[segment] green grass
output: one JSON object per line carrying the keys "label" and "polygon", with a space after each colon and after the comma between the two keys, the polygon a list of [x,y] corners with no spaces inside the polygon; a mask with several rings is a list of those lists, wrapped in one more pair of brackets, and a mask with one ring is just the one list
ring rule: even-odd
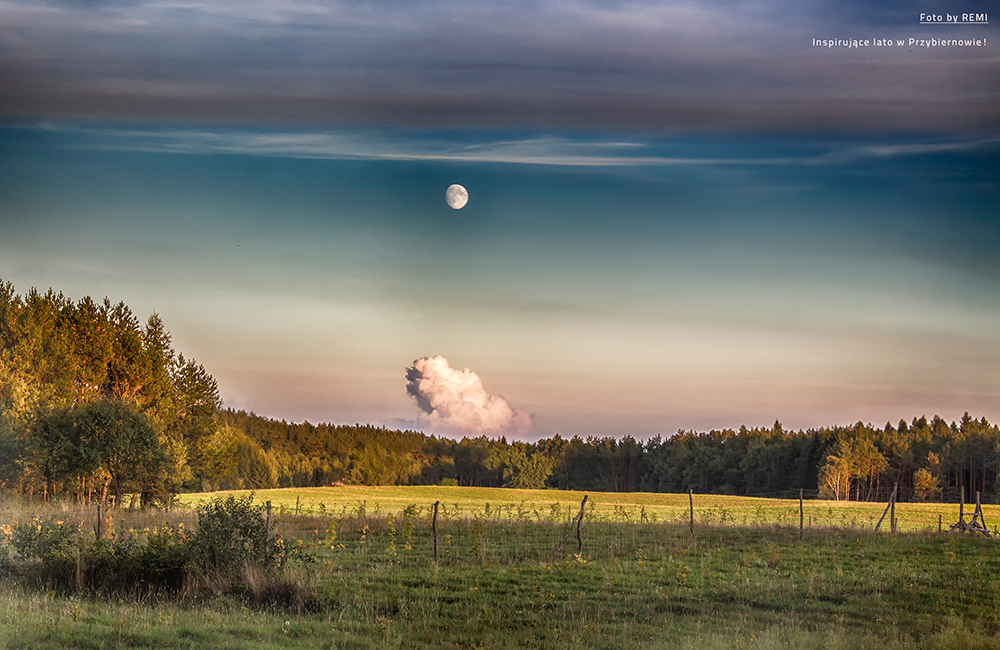
{"label": "green grass", "polygon": [[[339,486],[316,488],[289,488],[256,491],[255,498],[260,501],[271,501],[274,508],[294,510],[297,502],[301,513],[350,515],[363,509],[369,514],[398,514],[411,503],[426,508],[439,500],[459,517],[486,517],[487,504],[492,517],[497,516],[497,506],[502,506],[500,517],[506,520],[568,518],[578,510],[584,493],[575,491],[433,486]],[[799,526],[799,504],[797,499],[773,499],[719,495],[694,495],[695,519],[699,524],[722,526]],[[661,522],[683,522],[689,520],[689,502],[687,494],[589,492],[590,514],[595,519],[625,522],[640,522],[644,513],[649,519]],[[884,511],[886,503],[807,500],[804,504],[805,526],[871,530]],[[959,519],[957,504],[901,503],[895,508],[900,532],[937,531],[939,514],[945,530]],[[180,503],[190,505],[220,495],[244,495],[248,490],[180,495]],[[991,528],[1000,521],[1000,505],[983,505],[984,516]],[[882,528],[890,527],[887,516]]]}
{"label": "green grass", "polygon": [[[252,606],[238,595],[138,602],[55,594],[23,588],[11,579],[0,585],[0,647],[17,648],[537,648],[995,648],[1000,626],[1000,541],[921,533],[871,535],[870,530],[813,527],[799,540],[797,502],[793,526],[777,523],[790,501],[758,512],[759,500],[696,496],[696,507],[703,499],[695,539],[686,526],[687,495],[590,495],[597,504],[582,526],[583,552],[577,556],[577,540],[572,534],[554,563],[549,558],[567,530],[567,518],[582,496],[575,493],[454,488],[328,488],[258,492],[257,500],[272,500],[275,527],[292,546],[300,544],[312,561],[288,569],[309,595],[305,610]],[[449,505],[439,518],[440,563],[435,567],[429,505],[439,499]],[[833,504],[851,506],[852,517],[869,516],[863,504]],[[903,521],[916,505],[901,504],[896,513]],[[18,512],[7,507],[0,510],[0,526]],[[651,522],[638,524],[635,512],[644,507]],[[512,513],[497,520],[495,506],[501,503]],[[170,517],[191,518],[190,510],[178,510]],[[126,526],[130,513],[115,513]],[[294,516],[295,496],[300,500],[300,515]],[[722,526],[720,508],[728,514]]]}

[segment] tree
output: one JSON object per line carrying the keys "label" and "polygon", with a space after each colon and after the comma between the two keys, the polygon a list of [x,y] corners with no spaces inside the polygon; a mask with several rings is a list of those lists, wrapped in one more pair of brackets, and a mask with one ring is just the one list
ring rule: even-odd
{"label": "tree", "polygon": [[75,413],[74,422],[81,457],[93,459],[96,466],[104,470],[106,476],[101,495],[101,502],[107,502],[110,487],[114,488],[114,504],[120,507],[122,494],[127,487],[141,487],[141,481],[156,477],[164,469],[167,459],[160,443],[160,437],[144,414],[121,401],[102,400],[86,404]]}
{"label": "tree", "polygon": [[182,354],[177,357],[173,374],[174,397],[177,418],[175,425],[186,441],[192,442],[215,431],[217,427],[216,415],[221,407],[222,401],[219,395],[217,382],[202,366],[191,359],[185,359]]}
{"label": "tree", "polygon": [[486,468],[492,470],[502,470],[504,487],[524,489],[538,489],[546,487],[546,483],[556,464],[556,459],[543,452],[531,449],[526,443],[515,442],[508,446],[497,446],[492,449],[485,463]]}
{"label": "tree", "polygon": [[74,441],[72,417],[68,409],[60,409],[39,417],[32,421],[27,433],[28,471],[37,475],[44,483],[43,499],[48,501],[55,492],[55,484],[69,474],[80,470],[80,457]]}
{"label": "tree", "polygon": [[919,502],[924,502],[940,493],[941,489],[938,478],[925,468],[920,468],[914,474],[914,488],[915,494]]}
{"label": "tree", "polygon": [[851,484],[851,480],[855,474],[854,452],[850,443],[842,439],[838,444],[837,453],[831,453],[827,456],[826,461],[819,473],[818,479],[820,495],[826,498],[833,498],[837,500],[849,499]]}

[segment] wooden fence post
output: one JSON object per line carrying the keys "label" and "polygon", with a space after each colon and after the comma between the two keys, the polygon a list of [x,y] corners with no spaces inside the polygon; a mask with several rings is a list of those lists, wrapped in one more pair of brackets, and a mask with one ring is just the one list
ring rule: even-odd
{"label": "wooden fence post", "polygon": [[433,540],[434,562],[435,566],[437,566],[439,562],[439,552],[438,529],[437,521],[438,517],[438,510],[440,501],[436,501],[434,505],[434,510],[432,523],[433,533]]}
{"label": "wooden fence post", "polygon": [[938,529],[938,533],[941,533],[942,531],[942,516],[943,515],[939,514]]}
{"label": "wooden fence post", "polygon": [[803,494],[803,489],[800,488],[799,502],[800,510],[800,540],[802,540],[804,535],[804,517]]}
{"label": "wooden fence post", "polygon": [[[894,518],[894,507],[896,496],[896,491],[898,487],[898,481],[894,487],[893,491],[890,496],[889,502],[875,527],[874,532],[878,532],[882,522],[892,508]],[[894,527],[892,519],[890,522],[894,533]]]}
{"label": "wooden fence post", "polygon": [[266,501],[266,529],[268,537],[270,536],[272,527],[272,510],[271,501]]}
{"label": "wooden fence post", "polygon": [[694,523],[693,500],[693,490],[689,489],[689,501],[690,523],[690,531],[694,536]]}
{"label": "wooden fence post", "polygon": [[581,508],[579,513],[572,520],[564,536],[550,558],[550,562],[555,561],[556,557],[563,546],[566,540],[573,531],[575,526],[578,542],[578,554],[582,554],[582,545],[581,526],[585,511],[585,505],[589,495],[585,495],[581,503]]}
{"label": "wooden fence post", "polygon": [[891,528],[890,526],[891,533],[897,533],[897,521],[895,515],[895,510],[898,481],[894,486],[891,502],[890,519]]}
{"label": "wooden fence post", "polygon": [[296,498],[296,502],[295,515],[297,516],[299,515],[300,503],[300,498],[298,495]]}

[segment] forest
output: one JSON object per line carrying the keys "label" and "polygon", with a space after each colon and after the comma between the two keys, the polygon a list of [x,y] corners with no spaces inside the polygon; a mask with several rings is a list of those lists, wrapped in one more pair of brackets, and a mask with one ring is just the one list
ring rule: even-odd
{"label": "forest", "polygon": [[156,312],[141,322],[125,304],[85,297],[75,302],[57,291],[16,293],[11,283],[0,281],[0,489],[46,500],[60,498],[111,503],[119,507],[168,506],[177,493],[225,489],[344,484],[379,485],[430,484],[613,491],[686,492],[755,495],[802,489],[825,499],[883,500],[895,484],[902,500],[971,500],[979,490],[986,500],[996,500],[1000,467],[1000,427],[966,413],[957,423],[922,415],[881,426],[863,423],[790,432],[781,425],[703,432],[683,431],[642,441],[632,438],[555,436],[531,443],[484,437],[449,438],[368,425],[290,423],[224,407],[215,378],[201,365],[172,348],[171,335]]}

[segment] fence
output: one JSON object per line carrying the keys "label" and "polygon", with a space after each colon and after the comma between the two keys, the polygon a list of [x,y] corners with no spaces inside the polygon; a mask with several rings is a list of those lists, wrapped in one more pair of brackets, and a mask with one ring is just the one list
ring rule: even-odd
{"label": "fence", "polygon": [[[707,495],[685,495],[688,507],[669,513],[648,512],[644,507],[601,506],[587,498],[575,516],[571,508],[553,506],[548,514],[524,503],[488,506],[476,512],[443,503],[409,506],[404,512],[376,514],[368,503],[361,501],[355,509],[335,515],[311,515],[303,508],[298,516],[287,508],[276,519],[279,527],[326,555],[336,555],[338,566],[362,567],[380,563],[464,565],[586,560],[602,558],[667,556],[689,546],[692,540],[726,534],[726,529],[738,529],[748,540],[793,539],[844,530],[870,534],[886,515],[883,532],[927,533],[946,532],[959,518],[959,505],[820,502],[803,499],[792,503],[758,498],[744,500],[740,509],[704,504]],[[970,505],[965,512],[967,518],[973,513]]]}
{"label": "fence", "polygon": [[[384,510],[379,503],[362,500],[351,507],[331,508],[320,505],[268,508],[268,519],[274,531],[324,562],[336,558],[338,565],[358,567],[387,562],[407,564],[515,564],[527,562],[577,561],[600,558],[656,556],[673,552],[700,536],[707,540],[713,533],[737,528],[752,536],[790,539],[833,530],[873,531],[887,510],[885,503],[816,501],[808,491],[798,492],[739,498],[689,494],[675,500],[675,506],[653,508],[640,505],[603,504],[586,497],[582,504],[510,502],[472,508],[446,502],[411,504],[394,511]],[[30,506],[0,503],[0,573],[14,571],[16,556],[31,555],[31,549],[14,549],[14,530],[29,524],[52,531],[56,528],[81,540],[132,535],[141,541],[145,533],[166,521],[192,532],[198,527],[194,511],[174,508],[171,512],[115,510],[104,512],[80,506]],[[906,533],[948,531],[959,518],[958,504],[897,504],[892,514],[897,522],[896,530]],[[994,531],[1000,510],[992,510],[979,520],[985,530]],[[965,508],[966,518],[974,512],[971,505]],[[893,530],[891,524],[882,524],[885,531]]]}

